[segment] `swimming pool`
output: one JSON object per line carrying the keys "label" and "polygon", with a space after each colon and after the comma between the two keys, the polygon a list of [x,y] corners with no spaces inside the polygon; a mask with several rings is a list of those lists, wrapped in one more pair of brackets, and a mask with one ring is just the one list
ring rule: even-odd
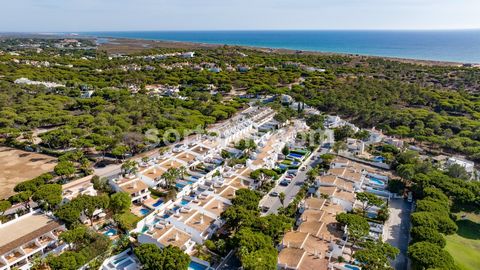
{"label": "swimming pool", "polygon": [[151,211],[145,208],[141,208],[139,211],[143,216],[148,215],[148,213]]}
{"label": "swimming pool", "polygon": [[130,258],[126,258],[128,259],[126,260],[120,264],[116,266],[117,268],[115,269],[124,269],[128,267],[129,265],[133,263],[133,262]]}
{"label": "swimming pool", "polygon": [[162,199],[158,199],[153,205],[155,208],[163,204],[164,201]]}
{"label": "swimming pool", "polygon": [[376,156],[371,160],[377,163],[383,163],[385,162],[385,158],[381,156]]}
{"label": "swimming pool", "polygon": [[381,186],[386,185],[384,184],[386,183],[381,180],[377,178],[373,177],[369,177],[369,181],[374,184],[376,185],[380,185]]}
{"label": "swimming pool", "polygon": [[180,189],[182,189],[186,186],[185,185],[180,183],[176,183],[176,185],[175,186]]}
{"label": "swimming pool", "polygon": [[348,269],[355,270],[360,270],[361,268],[357,266],[348,264],[345,264],[344,267]]}
{"label": "swimming pool", "polygon": [[290,156],[294,158],[299,158],[299,159],[303,158],[303,155],[298,154],[294,153],[291,153],[287,156]]}
{"label": "swimming pool", "polygon": [[110,228],[108,231],[104,232],[104,235],[109,236],[113,236],[117,234],[117,230],[113,228]]}
{"label": "swimming pool", "polygon": [[196,261],[191,261],[189,265],[188,270],[204,270],[208,268],[209,267],[202,264],[195,262]]}

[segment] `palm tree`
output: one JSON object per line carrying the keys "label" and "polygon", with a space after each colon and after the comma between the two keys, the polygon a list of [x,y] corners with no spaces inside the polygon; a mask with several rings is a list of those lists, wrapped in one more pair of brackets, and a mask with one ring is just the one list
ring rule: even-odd
{"label": "palm tree", "polygon": [[187,168],[184,166],[182,166],[177,169],[177,173],[179,178],[184,179],[184,178],[187,174]]}
{"label": "palm tree", "polygon": [[169,189],[174,185],[179,175],[178,169],[174,168],[171,168],[166,171],[166,172],[162,174],[161,178],[165,181],[165,186]]}

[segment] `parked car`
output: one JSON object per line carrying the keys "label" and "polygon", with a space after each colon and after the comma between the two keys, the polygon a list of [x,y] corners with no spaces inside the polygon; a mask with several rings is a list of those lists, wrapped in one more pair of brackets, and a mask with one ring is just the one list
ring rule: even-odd
{"label": "parked car", "polygon": [[288,186],[290,183],[290,181],[286,180],[284,180],[280,182],[280,185],[283,186]]}
{"label": "parked car", "polygon": [[274,191],[270,193],[270,196],[274,197],[278,197],[279,195],[279,193],[275,191]]}

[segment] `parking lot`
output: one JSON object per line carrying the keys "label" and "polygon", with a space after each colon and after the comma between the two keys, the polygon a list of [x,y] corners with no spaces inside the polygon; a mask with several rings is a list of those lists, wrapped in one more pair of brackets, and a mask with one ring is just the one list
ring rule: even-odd
{"label": "parking lot", "polygon": [[301,188],[303,184],[307,178],[307,172],[319,163],[318,156],[324,154],[328,152],[328,149],[322,148],[321,147],[320,151],[314,152],[311,155],[300,167],[306,166],[304,170],[298,170],[293,178],[291,178],[289,186],[284,186],[279,184],[285,179],[283,177],[279,180],[277,185],[267,194],[264,196],[260,202],[260,207],[268,210],[263,212],[264,215],[277,212],[277,211],[282,205],[278,196],[272,196],[271,193],[275,192],[279,194],[283,192],[285,195],[283,206],[287,206],[294,198]]}
{"label": "parking lot", "polygon": [[408,269],[408,261],[407,252],[409,240],[410,222],[410,213],[412,208],[412,204],[403,199],[391,199],[389,203],[390,216],[386,223],[385,222],[384,240],[394,246],[400,249],[400,253],[396,259],[393,263],[394,269],[399,270],[404,270]]}

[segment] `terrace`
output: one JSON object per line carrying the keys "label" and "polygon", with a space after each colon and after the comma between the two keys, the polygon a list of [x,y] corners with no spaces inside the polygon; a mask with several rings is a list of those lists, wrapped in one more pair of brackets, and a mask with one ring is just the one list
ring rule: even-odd
{"label": "terrace", "polygon": [[23,257],[25,255],[19,251],[21,250],[16,250],[4,256],[8,263],[11,263]]}
{"label": "terrace", "polygon": [[162,167],[167,169],[167,170],[171,168],[178,168],[182,166],[183,166],[183,164],[175,160],[171,159],[166,161],[165,161],[160,164]]}
{"label": "terrace", "polygon": [[191,241],[191,236],[188,234],[174,227],[167,232],[157,240],[158,242],[164,246],[168,246],[170,245],[178,247],[182,249],[183,250],[184,250],[188,247],[185,247],[188,242]]}
{"label": "terrace", "polygon": [[227,184],[233,187],[238,189],[247,188],[250,186],[250,182],[239,178],[236,178]]}
{"label": "terrace", "polygon": [[182,208],[179,208],[177,213],[174,214],[174,217],[178,220],[184,222],[188,220],[194,215],[198,213],[198,211],[190,209],[184,207],[180,207]]}
{"label": "terrace", "polygon": [[335,194],[334,192],[333,197],[340,199],[346,202],[349,202],[353,204],[355,201],[355,193],[347,191],[343,191],[340,189],[336,189]]}
{"label": "terrace", "polygon": [[288,248],[288,247],[281,250],[278,256],[278,264],[288,269],[298,269],[299,266],[306,252],[300,249],[294,248]]}
{"label": "terrace", "polygon": [[335,175],[324,175],[326,176],[321,176],[317,177],[318,182],[319,180],[320,185],[332,185],[336,182],[337,178],[337,176]]}
{"label": "terrace", "polygon": [[325,213],[325,211],[321,210],[314,210],[306,209],[302,214],[300,218],[303,221],[320,221],[324,215]]}
{"label": "terrace", "polygon": [[216,216],[220,216],[229,206],[229,204],[222,202],[216,199],[213,200],[205,206],[204,205],[204,209],[210,212],[215,214]]}
{"label": "terrace", "polygon": [[323,222],[315,221],[307,221],[309,220],[306,221],[301,223],[297,230],[300,232],[307,233],[308,233],[314,236],[319,237],[321,234],[322,226],[323,228],[324,224]]}
{"label": "terrace", "polygon": [[167,233],[173,226],[174,225],[169,224],[163,225],[161,224],[157,224],[146,232],[146,234],[151,235],[153,238],[158,240],[159,239]]}
{"label": "terrace", "polygon": [[191,227],[203,234],[214,222],[216,220],[206,215],[200,213],[196,213],[193,217],[189,219],[186,225]]}
{"label": "terrace", "polygon": [[235,188],[228,186],[222,192],[221,190],[220,196],[226,199],[231,200],[235,197]]}
{"label": "terrace", "polygon": [[306,241],[309,234],[305,232],[295,231],[288,231],[284,236],[282,241],[282,245],[284,246],[297,248],[301,249]]}
{"label": "terrace", "polygon": [[40,246],[37,245],[35,241],[31,242],[23,246],[22,248],[25,252],[26,255],[30,254],[34,251],[40,247]]}
{"label": "terrace", "polygon": [[213,197],[214,196],[209,195],[207,196],[199,196],[197,200],[199,201],[198,205],[202,207],[208,203]]}
{"label": "terrace", "polygon": [[140,196],[149,194],[148,187],[146,184],[141,181],[137,179],[120,186],[120,188],[122,191],[127,193],[131,195],[132,199],[136,199],[134,198]]}
{"label": "terrace", "polygon": [[144,172],[143,175],[152,179],[155,180],[161,177],[166,170],[166,169],[156,166],[154,166],[154,167]]}
{"label": "terrace", "polygon": [[187,152],[183,152],[185,153],[182,153],[176,156],[177,159],[181,160],[186,163],[190,164],[191,162],[195,160],[196,157],[193,155]]}
{"label": "terrace", "polygon": [[331,198],[334,194],[337,188],[334,186],[322,186],[320,188],[319,186],[318,192],[319,190],[320,194],[323,194],[328,195],[329,198]]}
{"label": "terrace", "polygon": [[210,149],[206,147],[201,146],[197,146],[190,150],[200,155],[203,155],[207,153]]}

